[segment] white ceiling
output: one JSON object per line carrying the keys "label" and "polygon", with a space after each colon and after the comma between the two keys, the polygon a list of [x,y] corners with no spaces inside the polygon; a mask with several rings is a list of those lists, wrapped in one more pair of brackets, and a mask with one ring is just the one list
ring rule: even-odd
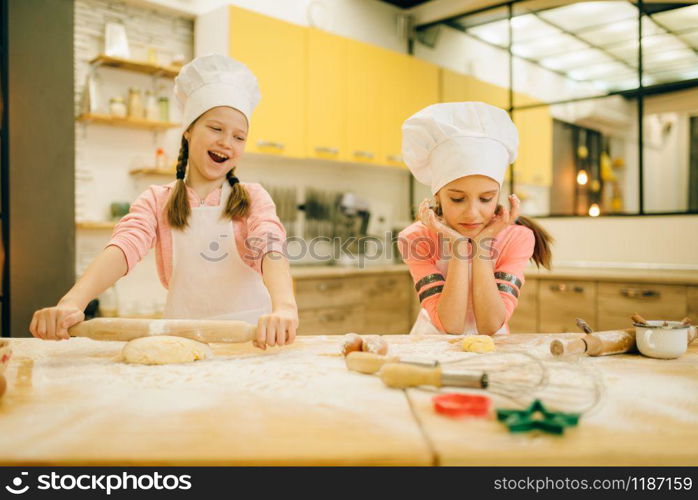
{"label": "white ceiling", "polygon": [[[536,63],[576,81],[593,83],[609,90],[624,90],[637,87],[638,49],[638,10],[632,3],[624,1],[597,1],[579,3],[536,11],[526,9],[527,2],[515,3],[512,21],[512,51],[514,55]],[[643,17],[643,65],[645,85],[698,78],[698,3]],[[508,19],[502,19],[473,26],[473,17],[467,15],[455,21],[469,34],[488,43],[504,48],[508,46]]]}

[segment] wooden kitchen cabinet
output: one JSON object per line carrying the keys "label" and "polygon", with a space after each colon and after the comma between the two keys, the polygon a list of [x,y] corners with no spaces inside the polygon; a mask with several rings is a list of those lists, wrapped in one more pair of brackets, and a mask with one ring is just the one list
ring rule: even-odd
{"label": "wooden kitchen cabinet", "polygon": [[299,310],[299,334],[306,335],[342,334],[350,332],[361,332],[364,330],[365,318],[363,306],[357,304],[352,306]]}
{"label": "wooden kitchen cabinet", "polygon": [[412,326],[412,281],[408,273],[387,273],[369,276],[324,278],[320,279],[301,279],[295,281],[295,291],[299,312],[299,335],[327,334],[344,334],[350,332],[365,334],[407,334]]}
{"label": "wooden kitchen cabinet", "polygon": [[312,28],[308,30],[307,63],[307,78],[306,155],[310,158],[345,160],[349,158],[346,133],[347,119],[347,111],[343,97],[347,92],[349,69],[347,57],[347,39],[321,30]]}
{"label": "wooden kitchen cabinet", "polygon": [[303,125],[306,111],[306,28],[240,8],[231,6],[229,10],[229,55],[247,65],[257,78],[260,86],[261,100],[253,115],[246,150],[250,152],[296,157],[305,157],[305,133]]}
{"label": "wooden kitchen cabinet", "polygon": [[365,319],[363,329],[360,333],[405,334],[409,333],[412,325],[411,318],[411,302],[412,280],[408,274],[397,274],[395,275],[370,277],[364,280]]}
{"label": "wooden kitchen cabinet", "polygon": [[692,286],[687,288],[687,315],[693,320],[693,324],[698,324],[698,286]]}
{"label": "wooden kitchen cabinet", "polygon": [[316,309],[327,307],[333,307],[359,304],[363,302],[362,289],[362,278],[345,278],[337,277],[333,278],[298,280],[295,284],[295,289],[296,299],[299,310]]}
{"label": "wooden kitchen cabinet", "polygon": [[631,327],[630,315],[638,313],[648,320],[659,319],[680,320],[687,315],[687,287],[679,285],[666,285],[639,283],[600,283],[598,294],[598,321],[600,330]]}
{"label": "wooden kitchen cabinet", "polygon": [[538,292],[539,308],[539,332],[548,333],[579,332],[575,319],[582,318],[594,329],[596,324],[596,304],[597,286],[596,282],[582,281],[554,280],[540,280]]}
{"label": "wooden kitchen cabinet", "polygon": [[535,279],[527,279],[520,291],[517,307],[509,321],[510,333],[531,333],[538,332],[538,291],[539,282]]}

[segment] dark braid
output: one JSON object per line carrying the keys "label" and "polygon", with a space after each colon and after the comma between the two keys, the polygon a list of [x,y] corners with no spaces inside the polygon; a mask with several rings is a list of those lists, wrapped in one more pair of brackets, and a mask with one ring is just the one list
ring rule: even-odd
{"label": "dark braid", "polygon": [[188,141],[183,135],[182,138],[176,171],[176,175],[177,181],[168,201],[167,208],[167,214],[168,220],[172,228],[179,229],[184,229],[188,224],[188,220],[191,210],[189,204],[186,186],[184,182],[188,160]]}
{"label": "dark braid", "polygon": [[182,180],[185,178],[186,168],[188,161],[188,142],[186,138],[182,135],[180,150],[178,158],[178,162],[176,168],[176,178]]}

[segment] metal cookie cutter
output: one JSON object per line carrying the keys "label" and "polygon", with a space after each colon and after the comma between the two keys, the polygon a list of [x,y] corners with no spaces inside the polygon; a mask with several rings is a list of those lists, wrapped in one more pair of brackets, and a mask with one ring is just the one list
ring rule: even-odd
{"label": "metal cookie cutter", "polygon": [[552,434],[563,434],[566,427],[576,426],[579,420],[580,414],[576,413],[569,413],[557,412],[546,409],[542,402],[536,398],[528,408],[522,410],[512,409],[497,409],[497,419],[502,422],[508,427],[510,432],[517,433],[539,430]]}

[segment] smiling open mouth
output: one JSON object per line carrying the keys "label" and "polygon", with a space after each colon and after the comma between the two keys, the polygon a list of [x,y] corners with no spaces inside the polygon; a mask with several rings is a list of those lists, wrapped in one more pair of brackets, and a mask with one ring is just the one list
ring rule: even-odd
{"label": "smiling open mouth", "polygon": [[214,162],[218,163],[222,163],[229,159],[228,158],[228,157],[219,153],[217,153],[213,151],[208,151],[209,156]]}

